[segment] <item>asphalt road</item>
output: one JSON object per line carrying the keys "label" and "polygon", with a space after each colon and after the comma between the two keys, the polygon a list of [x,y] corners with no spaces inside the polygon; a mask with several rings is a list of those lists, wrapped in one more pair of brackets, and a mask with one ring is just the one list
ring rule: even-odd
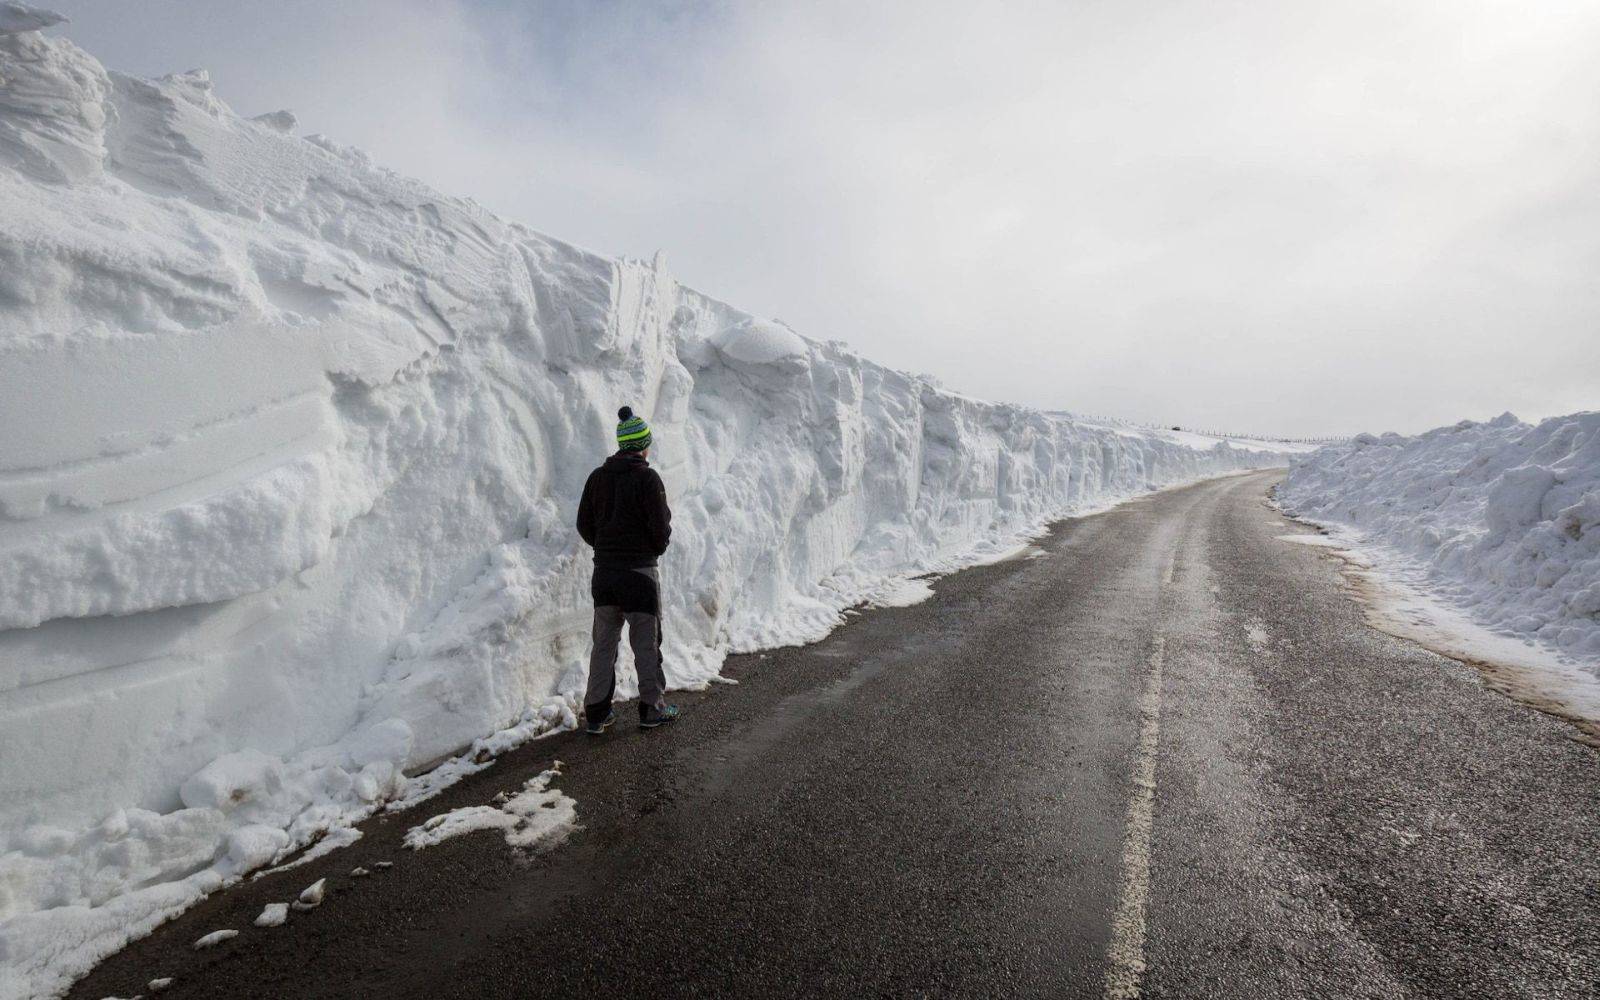
{"label": "asphalt road", "polygon": [[[362,842],[314,863],[219,894],[104,964],[76,987],[74,997],[134,996],[155,976],[175,977],[165,997],[907,996],[1394,997],[1600,997],[1600,757],[1564,724],[1486,690],[1472,670],[1367,627],[1328,556],[1276,536],[1302,530],[1264,506],[1270,472],[1200,483],[1057,526],[1033,555],[943,578],[923,605],[865,612],[817,645],[733,659],[726,670],[740,685],[680,696],[684,720],[652,734],[635,730],[631,709],[604,739],[568,734],[532,743],[414,812],[368,822]],[[516,789],[555,758],[567,762],[559,786],[576,799],[581,829],[557,850],[525,858],[490,831],[413,853],[399,846],[404,832],[430,815]],[[285,899],[327,874],[330,900],[276,930],[249,926],[264,902]],[[220,926],[243,930],[234,941],[198,954],[189,943]],[[395,866],[360,880],[346,873],[381,859]]]}

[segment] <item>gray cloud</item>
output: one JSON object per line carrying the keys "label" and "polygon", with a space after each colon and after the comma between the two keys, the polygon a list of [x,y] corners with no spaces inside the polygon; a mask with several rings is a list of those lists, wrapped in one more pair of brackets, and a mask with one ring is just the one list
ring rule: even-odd
{"label": "gray cloud", "polygon": [[685,283],[977,395],[1147,420],[1296,433],[1412,429],[1511,409],[1528,418],[1600,405],[1600,115],[1600,9],[1591,4],[1393,3],[765,4],[485,3],[372,0],[262,4],[60,0],[75,22],[64,31],[112,67],[149,75],[201,65],[212,70],[219,93],[246,114],[292,106],[306,128],[370,150],[379,160],[562,237],[603,250],[643,256],[661,248]]}

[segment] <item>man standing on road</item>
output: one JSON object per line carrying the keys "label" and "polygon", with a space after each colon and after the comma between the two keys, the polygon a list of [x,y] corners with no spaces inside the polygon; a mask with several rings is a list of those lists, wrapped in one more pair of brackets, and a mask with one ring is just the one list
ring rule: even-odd
{"label": "man standing on road", "polygon": [[625,406],[619,410],[616,434],[619,450],[589,475],[578,509],[577,527],[580,537],[595,550],[591,591],[594,603],[593,646],[585,702],[586,732],[597,736],[616,720],[612,706],[615,684],[615,666],[625,621],[638,673],[640,728],[653,728],[678,717],[678,708],[665,702],[665,676],[661,660],[660,597],[657,561],[669,545],[671,516],[662,479],[647,463],[652,438],[649,425]]}

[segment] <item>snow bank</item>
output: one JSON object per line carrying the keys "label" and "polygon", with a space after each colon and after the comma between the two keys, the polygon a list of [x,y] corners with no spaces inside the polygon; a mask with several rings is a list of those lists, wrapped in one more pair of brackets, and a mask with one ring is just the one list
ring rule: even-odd
{"label": "snow bank", "polygon": [[1552,418],[1532,427],[1507,414],[1487,423],[1464,422],[1411,437],[1362,435],[1348,443],[1325,447],[1294,462],[1279,499],[1286,510],[1314,522],[1342,527],[1370,548],[1380,568],[1419,574],[1432,590],[1496,632],[1540,642],[1600,679],[1600,411]]}
{"label": "snow bank", "polygon": [[952,568],[1070,513],[1183,480],[1284,461],[1270,448],[1191,444],[967,398],[748,315],[677,284],[662,261],[619,260],[580,250],[397,175],[322,137],[296,138],[286,111],[244,120],[217,99],[203,71],[146,81],[111,72],[66,40],[41,35],[52,14],[0,3],[0,454],[0,964],[5,996],[59,989],[106,951],[209,891],[401,797],[413,800],[479,765],[470,760],[421,779],[404,776],[497,729],[484,753],[572,722],[588,649],[587,556],[570,527],[584,475],[611,449],[616,407],[625,402],[650,418],[675,514],[674,545],[665,561],[667,677],[677,688],[706,684],[729,652],[820,638],[844,609],[906,576]]}

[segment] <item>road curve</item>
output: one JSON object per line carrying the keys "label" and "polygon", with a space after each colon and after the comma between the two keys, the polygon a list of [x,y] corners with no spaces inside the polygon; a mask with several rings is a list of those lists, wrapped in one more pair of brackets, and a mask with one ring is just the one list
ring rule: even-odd
{"label": "road curve", "polygon": [[[1207,481],[1056,526],[1031,556],[942,578],[925,604],[863,613],[817,645],[731,659],[725,672],[741,684],[682,697],[684,721],[643,735],[630,717],[601,740],[570,733],[525,747],[410,814],[372,820],[354,848],[218,895],[103,964],[73,990],[74,997],[134,996],[152,977],[175,977],[166,997],[451,997],[616,996],[1597,997],[1600,978],[1600,757],[1561,723],[1488,691],[1470,669],[1367,627],[1328,556],[1277,537],[1302,530],[1263,504],[1273,472]],[[398,843],[406,830],[430,815],[516,789],[556,757],[567,763],[558,785],[576,799],[581,829],[561,848],[527,859],[494,832],[468,835],[413,854]],[[326,874],[330,900],[275,930],[250,927],[256,912]],[[239,938],[199,953],[189,943],[220,926],[242,929]],[[347,872],[382,859],[395,867],[358,880]]]}

